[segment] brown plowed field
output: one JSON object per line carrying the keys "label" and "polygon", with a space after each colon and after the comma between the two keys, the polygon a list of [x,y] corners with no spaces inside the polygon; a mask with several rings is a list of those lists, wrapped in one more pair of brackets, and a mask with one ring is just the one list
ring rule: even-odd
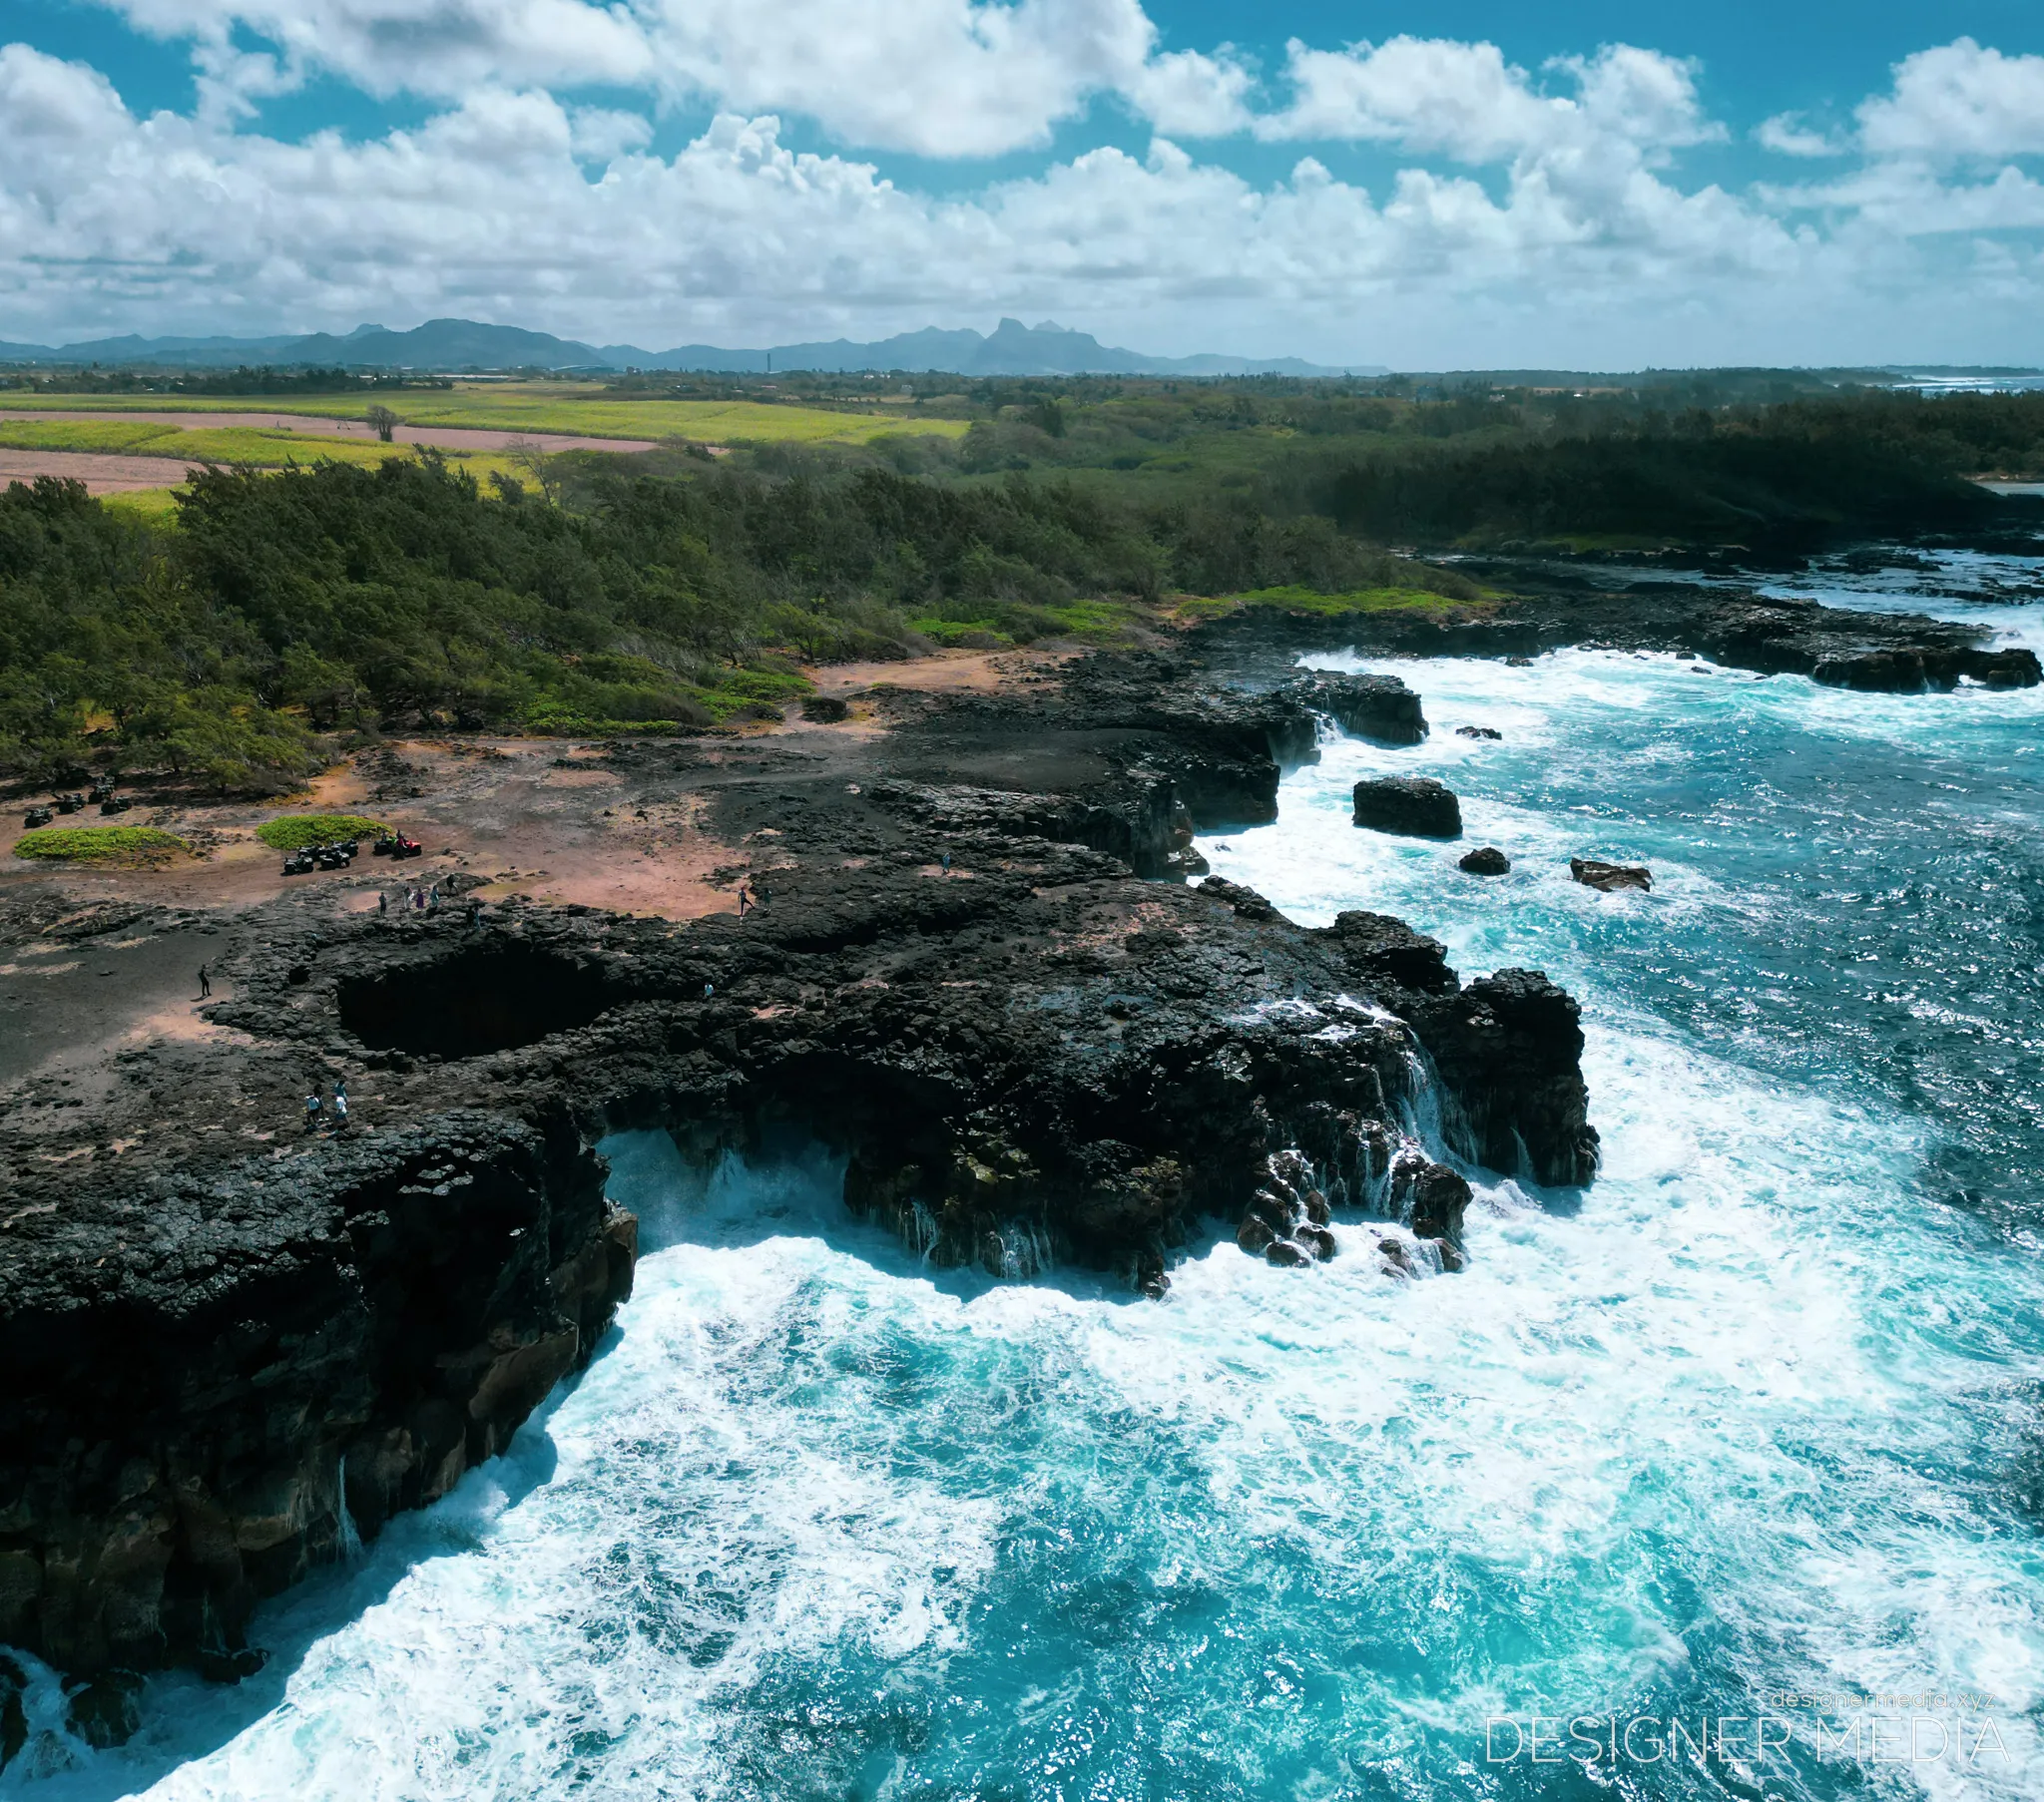
{"label": "brown plowed field", "polygon": [[129,455],[7,449],[0,447],[0,488],[14,481],[27,482],[44,475],[82,479],[95,496],[169,487],[183,480],[183,467],[175,459]]}

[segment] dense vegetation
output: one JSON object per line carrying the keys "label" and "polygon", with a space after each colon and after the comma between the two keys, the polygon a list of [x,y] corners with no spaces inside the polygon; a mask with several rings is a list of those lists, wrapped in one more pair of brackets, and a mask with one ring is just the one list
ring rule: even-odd
{"label": "dense vegetation", "polygon": [[217,787],[281,786],[321,760],[319,735],[416,724],[589,732],[732,718],[801,691],[795,661],[910,656],[930,643],[987,644],[1107,630],[1172,596],[1264,595],[1282,605],[1441,605],[1480,593],[1464,576],[1381,548],[1726,544],[1792,550],[1839,536],[1989,528],[2012,511],[1960,475],[2044,469],[2044,396],[1857,395],[1702,406],[1693,383],[1665,405],[1640,386],[1597,392],[1461,389],[1436,396],[1301,383],[995,383],[929,400],[971,420],[961,437],[909,432],[836,448],[763,444],[714,461],[689,450],[554,458],[538,494],[500,472],[487,488],[430,453],[359,467],[201,472],[180,500],[175,525],[151,525],[50,478],[0,494],[0,765],[47,776],[86,762],[170,769]]}

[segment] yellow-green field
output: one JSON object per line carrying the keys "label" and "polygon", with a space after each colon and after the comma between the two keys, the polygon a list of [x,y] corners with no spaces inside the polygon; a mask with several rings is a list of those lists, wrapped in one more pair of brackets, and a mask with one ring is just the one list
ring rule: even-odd
{"label": "yellow-green field", "polygon": [[406,424],[641,439],[680,437],[708,443],[781,442],[861,444],[890,433],[922,433],[958,437],[968,429],[967,421],[845,412],[746,401],[625,401],[603,398],[605,390],[595,384],[536,383],[528,384],[457,384],[453,389],[311,398],[261,396],[190,397],[160,394],[117,396],[0,391],[0,408],[61,412],[258,412],[359,420],[370,403],[388,405]]}
{"label": "yellow-green field", "polygon": [[158,456],[195,465],[209,463],[280,466],[287,461],[308,462],[324,458],[359,465],[373,465],[388,457],[410,455],[410,446],[305,436],[244,427],[188,428],[157,422],[0,420],[0,447],[109,455]]}

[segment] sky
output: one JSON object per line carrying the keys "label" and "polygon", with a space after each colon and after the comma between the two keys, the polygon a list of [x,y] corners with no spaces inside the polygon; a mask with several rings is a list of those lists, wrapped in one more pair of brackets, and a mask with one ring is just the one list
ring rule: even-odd
{"label": "sky", "polygon": [[698,341],[736,346],[1046,318],[1151,353],[1215,351],[1422,369],[1875,363],[2044,364],[2044,7],[2034,0],[1582,0],[1329,4],[1306,0],[0,0],[0,341],[57,342],[111,333],[273,333],[463,316],[656,349]]}

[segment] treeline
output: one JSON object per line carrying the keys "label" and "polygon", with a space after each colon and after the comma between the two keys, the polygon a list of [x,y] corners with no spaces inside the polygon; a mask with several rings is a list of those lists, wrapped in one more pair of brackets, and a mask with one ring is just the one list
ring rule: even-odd
{"label": "treeline", "polygon": [[319,396],[404,390],[451,390],[452,378],[391,373],[359,373],[337,368],[241,367],[227,371],[163,371],[89,368],[57,371],[39,369],[0,369],[0,391],[81,394],[159,393],[192,396]]}
{"label": "treeline", "polygon": [[1049,382],[1000,389],[962,442],[906,433],[855,450],[757,446],[714,461],[682,451],[554,458],[541,496],[500,475],[488,491],[429,451],[376,466],[198,473],[169,525],[150,526],[53,478],[0,494],[0,768],[46,776],[84,763],[166,767],[223,788],[284,783],[318,762],[320,733],[424,725],[590,732],[723,719],[800,690],[795,662],[900,657],[940,644],[999,644],[1097,628],[1112,605],[1292,587],[1327,595],[1390,589],[1469,599],[1477,592],[1459,574],[1381,548],[1708,544],[1800,550],[1843,537],[2015,527],[2036,506],[2001,501],[1961,476],[2044,470],[2044,395],[1843,396],[1761,406],[1655,406],[1628,395],[1464,392],[1434,400],[1255,380],[1238,384],[1129,384],[1095,396]]}
{"label": "treeline", "polygon": [[79,484],[47,478],[0,494],[0,763],[45,775],[87,762],[166,767],[221,788],[285,783],[318,762],[317,732],[417,724],[592,731],[667,721],[702,724],[800,690],[792,658],[905,657],[958,630],[1024,640],[1060,630],[1087,598],[1299,585],[1331,591],[1390,586],[1472,595],[1464,578],[1379,553],[1314,515],[1281,520],[1226,496],[1210,508],[1142,507],[1065,482],[935,483],[874,466],[832,471],[711,467],[681,478],[621,477],[615,459],[587,458],[564,506],[550,505],[502,478],[489,493],[430,453],[366,469],[332,463],[274,474],[208,470],[192,480],[173,529],[150,528],[89,498]]}

